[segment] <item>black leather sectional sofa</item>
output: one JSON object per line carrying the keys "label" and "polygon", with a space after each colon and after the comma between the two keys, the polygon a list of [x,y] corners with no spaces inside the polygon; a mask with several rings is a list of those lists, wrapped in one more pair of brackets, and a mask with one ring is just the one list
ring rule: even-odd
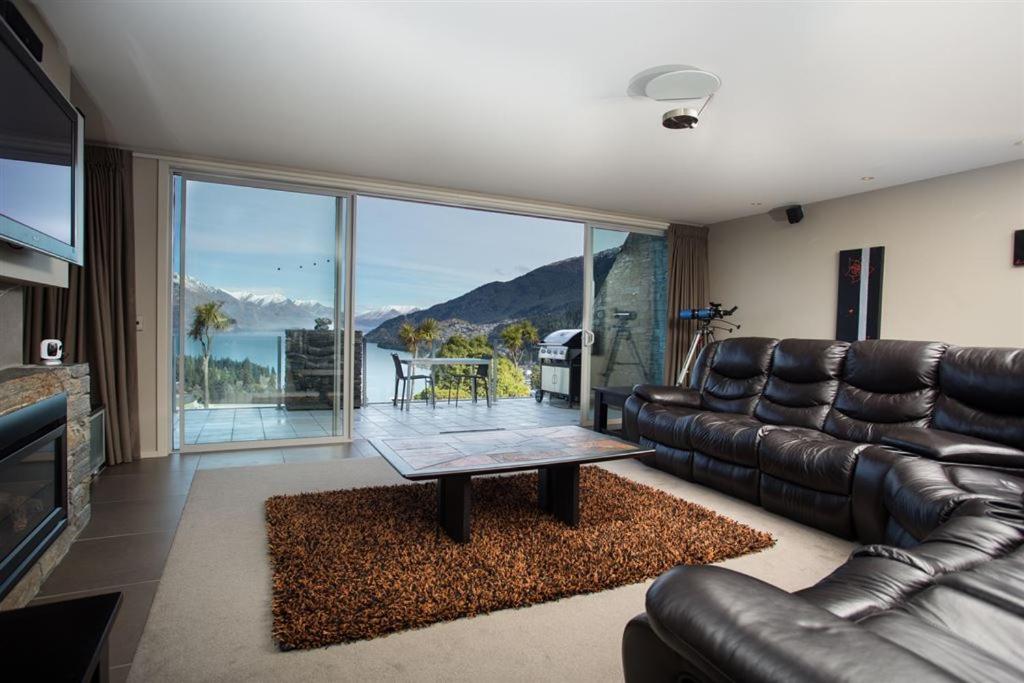
{"label": "black leather sectional sofa", "polygon": [[864,544],[836,571],[811,588],[791,594],[747,576],[717,567],[677,567],[659,578],[648,592],[646,610],[627,625],[622,643],[626,681],[1024,680],[1024,350],[956,347],[940,343],[881,340],[853,342],[738,337],[710,345],[700,354],[689,388],[638,385],[623,409],[626,435],[654,450],[647,464],[744,499],[791,518]]}

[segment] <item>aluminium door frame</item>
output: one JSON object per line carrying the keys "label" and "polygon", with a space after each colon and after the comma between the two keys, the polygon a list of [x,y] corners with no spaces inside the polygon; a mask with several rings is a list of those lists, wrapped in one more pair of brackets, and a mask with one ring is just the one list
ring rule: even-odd
{"label": "aluminium door frame", "polygon": [[[335,318],[340,306],[345,318],[344,335],[334,334],[336,353],[342,336],[346,350],[352,348],[352,291],[346,285],[352,271],[353,252],[338,254],[354,240],[352,236],[354,193],[339,189],[231,175],[192,171],[172,165],[169,169],[172,187],[174,175],[181,177],[181,224],[179,234],[179,283],[186,270],[186,253],[187,231],[186,217],[187,197],[187,180],[332,197],[336,200],[335,217]],[[173,361],[178,370],[176,392],[172,381],[172,391],[178,396],[174,411],[178,418],[178,451],[182,453],[200,453],[268,449],[292,446],[325,445],[352,442],[352,402],[343,398],[341,422],[343,434],[324,437],[301,437],[293,439],[268,439],[256,441],[231,441],[190,445],[185,442],[184,391],[183,383],[185,347],[184,343],[185,307],[181,305],[183,290],[179,289],[178,324],[178,357]],[[352,375],[352,353],[345,352],[342,365],[343,396],[351,396],[354,383]],[[332,412],[332,424],[336,432],[339,420],[337,405]],[[334,386],[336,394],[340,388],[338,374],[335,373]],[[349,274],[342,283],[339,272]],[[339,220],[344,212],[344,220]]]}

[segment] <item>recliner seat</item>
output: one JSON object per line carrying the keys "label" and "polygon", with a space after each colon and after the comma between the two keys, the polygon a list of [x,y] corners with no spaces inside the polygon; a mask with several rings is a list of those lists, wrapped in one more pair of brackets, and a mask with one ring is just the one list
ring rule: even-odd
{"label": "recliner seat", "polygon": [[936,342],[877,340],[848,343],[829,340],[734,338],[711,344],[700,354],[689,388],[639,385],[626,403],[624,422],[627,435],[656,451],[647,464],[761,505],[773,511],[842,536],[873,542],[902,538],[920,538],[920,534],[905,535],[898,520],[893,522],[887,505],[894,502],[885,496],[885,478],[895,462],[918,457],[944,462],[1024,469],[1024,352],[1012,349],[969,349]]}
{"label": "recliner seat", "polygon": [[[730,340],[705,348],[689,388],[636,387],[632,412],[624,412],[627,433],[656,449],[662,447],[647,416],[664,415],[660,400],[673,404],[686,423],[672,453],[689,455],[692,465],[676,472],[808,524],[870,543],[818,584],[794,595],[719,567],[678,567],[659,578],[648,592],[647,611],[628,623],[623,638],[623,660],[627,681],[694,680],[850,680],[910,678],[928,680],[1018,680],[1024,677],[1024,662],[1018,635],[1024,628],[1024,351],[1013,349],[968,349],[930,342],[867,341],[851,343],[760,339],[731,346],[728,364],[743,367],[736,354],[750,353],[746,367],[757,366],[757,348],[773,348],[760,394],[729,405],[703,397],[716,355]],[[714,464],[714,476],[699,475],[702,460]],[[647,464],[667,469],[657,454]],[[660,417],[659,432],[666,432],[668,417]],[[752,482],[757,481],[757,496],[749,495]]]}

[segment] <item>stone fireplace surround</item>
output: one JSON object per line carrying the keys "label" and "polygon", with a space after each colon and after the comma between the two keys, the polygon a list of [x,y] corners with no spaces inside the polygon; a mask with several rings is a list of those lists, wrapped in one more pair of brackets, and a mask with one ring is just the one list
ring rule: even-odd
{"label": "stone fireplace surround", "polygon": [[76,364],[56,367],[30,366],[16,366],[0,370],[0,417],[62,392],[67,394],[68,409],[66,443],[67,453],[68,501],[68,523],[65,529],[0,603],[0,610],[17,608],[25,605],[35,596],[47,577],[67,553],[72,543],[89,521],[90,517],[89,418],[91,410],[88,364]]}

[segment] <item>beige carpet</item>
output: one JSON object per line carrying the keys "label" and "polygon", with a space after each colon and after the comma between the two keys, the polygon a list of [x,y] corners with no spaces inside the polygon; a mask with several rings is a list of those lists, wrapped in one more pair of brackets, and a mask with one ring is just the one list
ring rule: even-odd
{"label": "beige carpet", "polygon": [[[133,681],[188,681],[489,680],[621,681],[620,638],[625,621],[643,609],[644,593],[650,582],[439,624],[374,639],[308,651],[280,652],[271,639],[271,575],[264,527],[263,502],[272,495],[403,482],[380,457],[368,459],[198,471],[129,677]],[[853,545],[757,508],[634,462],[622,461],[606,465],[607,469],[713,509],[736,520],[773,534],[779,542],[767,551],[726,561],[722,564],[791,590],[816,582],[844,560]]]}

